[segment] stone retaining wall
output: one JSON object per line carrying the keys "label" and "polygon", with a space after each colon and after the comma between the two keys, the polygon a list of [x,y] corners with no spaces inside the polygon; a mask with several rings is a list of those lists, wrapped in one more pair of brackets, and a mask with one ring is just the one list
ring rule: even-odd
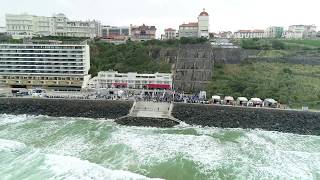
{"label": "stone retaining wall", "polygon": [[314,112],[293,111],[270,109],[252,108],[234,107],[226,106],[204,105],[197,105],[177,103],[174,107],[172,113],[174,117],[192,125],[210,126],[214,127],[229,128],[242,128],[246,129],[248,128],[253,129],[257,128],[267,130],[301,134],[316,135],[320,135],[320,113]]}
{"label": "stone retaining wall", "polygon": [[98,118],[102,118],[115,119],[124,116],[128,114],[132,106],[133,102],[125,101],[119,101],[97,100],[79,100],[51,99],[13,98],[0,98],[0,113],[13,114],[22,114],[41,115],[45,115],[57,117],[63,116],[70,117],[79,117]]}

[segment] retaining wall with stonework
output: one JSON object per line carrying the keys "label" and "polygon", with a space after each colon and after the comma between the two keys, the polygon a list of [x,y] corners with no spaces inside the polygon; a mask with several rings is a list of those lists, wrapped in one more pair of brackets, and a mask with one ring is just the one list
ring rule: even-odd
{"label": "retaining wall with stonework", "polygon": [[16,98],[0,98],[0,114],[20,114],[41,115],[45,115],[57,117],[65,116],[68,117],[77,117],[98,118],[115,119],[124,116],[128,114],[134,102],[128,101],[119,101],[97,100],[78,100],[68,99],[70,100],[62,99],[48,99]]}
{"label": "retaining wall with stonework", "polygon": [[226,106],[206,105],[185,104],[179,103],[175,103],[172,113],[172,116],[191,125],[209,126],[213,127],[230,128],[234,128],[255,129],[255,128],[272,131],[310,135],[320,135],[320,113],[316,112],[291,111],[287,110],[266,109],[256,108],[250,108]]}

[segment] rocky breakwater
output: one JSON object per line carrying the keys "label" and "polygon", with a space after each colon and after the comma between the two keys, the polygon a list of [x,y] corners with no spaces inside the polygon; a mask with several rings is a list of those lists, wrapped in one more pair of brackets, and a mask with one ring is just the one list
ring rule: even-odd
{"label": "rocky breakwater", "polygon": [[166,118],[162,118],[146,117],[139,117],[129,116],[125,116],[114,121],[117,123],[122,125],[131,126],[140,126],[149,127],[168,128],[173,127],[179,124],[179,123],[170,119]]}
{"label": "rocky breakwater", "polygon": [[226,128],[232,128],[255,129],[255,128],[272,131],[310,135],[320,135],[320,113],[316,112],[291,111],[287,110],[266,109],[258,108],[235,107],[229,106],[204,105],[186,104],[176,103],[171,114],[175,117],[191,125],[196,125],[217,127]]}
{"label": "rocky breakwater", "polygon": [[129,101],[119,101],[97,100],[85,100],[63,99],[45,99],[23,98],[0,98],[0,113],[13,114],[20,114],[41,115],[45,115],[57,117],[65,116],[68,117],[79,117],[98,118],[102,118],[115,119],[124,116],[128,114],[132,106],[133,102]]}

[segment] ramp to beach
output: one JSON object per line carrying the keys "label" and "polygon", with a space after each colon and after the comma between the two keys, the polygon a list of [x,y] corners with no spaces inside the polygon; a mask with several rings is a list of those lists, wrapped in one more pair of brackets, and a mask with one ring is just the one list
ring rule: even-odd
{"label": "ramp to beach", "polygon": [[170,103],[164,102],[160,102],[142,101],[138,101],[134,103],[130,111],[129,117],[130,116],[137,117],[142,117],[161,118],[171,118],[171,114],[172,104]]}

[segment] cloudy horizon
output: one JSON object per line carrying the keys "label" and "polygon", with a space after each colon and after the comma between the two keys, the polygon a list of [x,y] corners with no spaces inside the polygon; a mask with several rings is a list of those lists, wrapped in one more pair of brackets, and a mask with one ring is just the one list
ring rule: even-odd
{"label": "cloudy horizon", "polygon": [[197,21],[197,17],[204,7],[210,16],[210,32],[229,31],[236,31],[240,29],[264,29],[270,26],[282,26],[286,29],[289,25],[298,24],[305,24],[307,25],[314,24],[319,27],[320,25],[318,9],[320,2],[317,0],[306,0],[302,1],[298,0],[287,1],[271,0],[267,1],[247,0],[227,0],[223,1],[213,0],[141,0],[137,1],[123,0],[121,4],[116,1],[96,0],[92,1],[86,0],[57,0],[53,1],[35,0],[30,0],[26,1],[20,0],[12,0],[2,3],[0,9],[0,26],[5,26],[5,14],[18,14],[25,13],[42,16],[51,16],[56,13],[64,13],[69,19],[76,20],[82,20],[95,19],[100,21],[103,25],[126,26],[131,24],[138,25],[144,24],[157,26],[157,37],[163,32],[164,28],[170,27],[178,30],[179,24]]}

